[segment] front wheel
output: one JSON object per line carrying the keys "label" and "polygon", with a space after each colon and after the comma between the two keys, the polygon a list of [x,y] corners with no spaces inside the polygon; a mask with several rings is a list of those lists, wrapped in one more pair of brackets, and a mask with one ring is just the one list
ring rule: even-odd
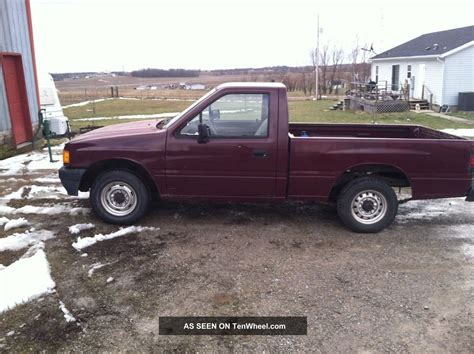
{"label": "front wheel", "polygon": [[137,176],[130,172],[122,170],[115,170],[106,172],[98,176],[91,189],[90,198],[91,204],[94,211],[100,218],[109,223],[116,224],[132,224],[144,216],[148,209],[150,204],[150,198],[149,191],[145,184]]}
{"label": "front wheel", "polygon": [[339,196],[337,202],[337,212],[342,222],[351,230],[360,233],[375,233],[380,231],[387,227],[393,222],[398,210],[398,201],[395,193],[391,187],[383,181],[372,178],[362,178],[353,181],[344,187]]}

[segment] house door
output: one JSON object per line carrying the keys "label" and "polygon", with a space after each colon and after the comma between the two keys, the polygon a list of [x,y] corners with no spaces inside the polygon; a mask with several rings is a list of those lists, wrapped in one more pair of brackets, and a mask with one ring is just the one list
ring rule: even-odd
{"label": "house door", "polygon": [[8,105],[12,129],[15,145],[19,145],[32,139],[32,126],[28,104],[27,95],[21,57],[20,55],[0,55],[2,66]]}
{"label": "house door", "polygon": [[415,86],[415,90],[414,97],[418,98],[422,98],[423,94],[423,87],[425,83],[426,68],[426,64],[419,64],[418,71],[418,75],[416,79]]}
{"label": "house door", "polygon": [[392,65],[392,71],[391,86],[391,90],[394,91],[398,91],[399,89],[399,79],[400,65]]}

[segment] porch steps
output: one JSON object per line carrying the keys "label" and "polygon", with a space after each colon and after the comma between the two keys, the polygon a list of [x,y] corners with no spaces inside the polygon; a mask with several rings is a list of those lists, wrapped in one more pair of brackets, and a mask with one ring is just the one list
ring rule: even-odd
{"label": "porch steps", "polygon": [[429,110],[429,104],[427,100],[411,99],[409,102],[410,106],[410,110],[414,110],[416,109],[416,105],[419,104],[420,108],[420,110]]}

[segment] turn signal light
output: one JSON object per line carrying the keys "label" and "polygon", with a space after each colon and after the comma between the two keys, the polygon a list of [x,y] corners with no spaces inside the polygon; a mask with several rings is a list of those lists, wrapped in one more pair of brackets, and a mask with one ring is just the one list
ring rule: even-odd
{"label": "turn signal light", "polygon": [[70,163],[70,152],[66,150],[63,150],[63,164],[65,164],[65,165]]}

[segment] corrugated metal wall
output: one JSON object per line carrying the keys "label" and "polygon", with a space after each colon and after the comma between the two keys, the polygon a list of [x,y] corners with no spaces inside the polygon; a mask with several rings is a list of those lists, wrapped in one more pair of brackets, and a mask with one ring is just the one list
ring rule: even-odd
{"label": "corrugated metal wall", "polygon": [[[28,20],[25,0],[0,0],[0,52],[13,52],[22,54],[22,59],[25,77],[29,108],[31,119],[34,125],[37,121],[37,113],[39,109],[36,93],[35,77],[29,33]],[[6,100],[3,75],[0,69],[0,132],[11,129],[11,124],[6,104]]]}

